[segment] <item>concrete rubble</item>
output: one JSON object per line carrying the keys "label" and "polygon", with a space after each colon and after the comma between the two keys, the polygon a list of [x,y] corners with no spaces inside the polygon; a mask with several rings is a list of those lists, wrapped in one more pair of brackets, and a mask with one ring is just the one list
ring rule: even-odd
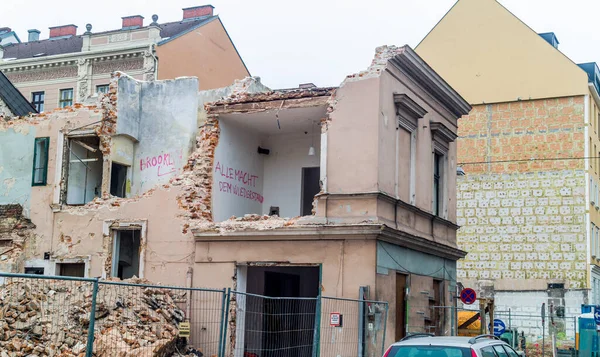
{"label": "concrete rubble", "polygon": [[[9,279],[0,291],[0,357],[35,356],[65,357],[84,356],[85,354],[92,301],[92,282]],[[178,337],[178,323],[184,321],[185,315],[178,305],[185,302],[185,291],[175,292],[168,289],[107,285],[100,284],[96,308],[94,355],[98,357],[122,357],[145,356],[161,357],[176,356],[202,356],[197,350],[189,349],[190,354],[181,354],[188,350],[183,339]],[[134,284],[149,283],[145,280],[133,278],[125,282]]]}

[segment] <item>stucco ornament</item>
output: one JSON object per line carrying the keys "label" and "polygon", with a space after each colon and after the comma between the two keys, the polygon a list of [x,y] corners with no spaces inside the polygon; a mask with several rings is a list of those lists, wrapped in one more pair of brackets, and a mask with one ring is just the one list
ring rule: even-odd
{"label": "stucco ornament", "polygon": [[143,66],[144,76],[144,80],[148,81],[152,81],[155,80],[155,60],[153,55],[151,51],[149,50],[145,50],[144,53],[144,62]]}

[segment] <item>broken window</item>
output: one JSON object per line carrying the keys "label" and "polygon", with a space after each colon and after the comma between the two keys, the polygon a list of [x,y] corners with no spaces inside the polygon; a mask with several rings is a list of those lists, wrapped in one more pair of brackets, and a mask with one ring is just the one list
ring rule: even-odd
{"label": "broken window", "polygon": [[319,193],[320,189],[320,167],[310,167],[308,168],[303,168],[302,171],[302,204],[301,211],[303,216],[313,215],[312,214],[314,196]]}
{"label": "broken window", "polygon": [[85,263],[61,263],[57,265],[58,276],[81,277],[85,277]]}
{"label": "broken window", "polygon": [[121,279],[128,279],[134,277],[134,276],[139,277],[140,269],[140,248],[141,230],[137,229],[135,230],[115,230],[113,241],[113,249],[111,275],[114,277],[118,277]]}
{"label": "broken window", "polygon": [[27,274],[40,275],[44,275],[44,268],[42,267],[27,267],[24,269],[24,273]]}
{"label": "broken window", "polygon": [[66,203],[70,205],[82,205],[101,195],[102,177],[102,154],[99,149],[99,138],[96,136],[88,137],[76,137],[68,139],[68,156],[69,158],[68,165]]}
{"label": "broken window", "polygon": [[48,136],[43,138],[36,138],[34,146],[34,157],[32,179],[32,186],[39,186],[46,185],[47,181],[48,157],[49,140]]}
{"label": "broken window", "polygon": [[128,167],[114,162],[112,164],[111,175],[110,194],[114,196],[123,198],[126,197],[127,187],[126,188],[127,182],[127,177]]}

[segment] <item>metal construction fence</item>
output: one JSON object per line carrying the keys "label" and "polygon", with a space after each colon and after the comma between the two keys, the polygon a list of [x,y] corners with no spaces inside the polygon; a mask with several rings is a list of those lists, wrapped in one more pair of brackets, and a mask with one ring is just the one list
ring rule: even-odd
{"label": "metal construction fence", "polygon": [[208,289],[150,285],[141,280],[127,282],[82,278],[0,273],[0,351],[22,355],[53,355],[97,357],[120,356],[165,356],[274,357],[358,356],[371,357],[382,355],[388,309],[387,302],[326,297],[306,298],[277,298],[238,292],[227,289]]}

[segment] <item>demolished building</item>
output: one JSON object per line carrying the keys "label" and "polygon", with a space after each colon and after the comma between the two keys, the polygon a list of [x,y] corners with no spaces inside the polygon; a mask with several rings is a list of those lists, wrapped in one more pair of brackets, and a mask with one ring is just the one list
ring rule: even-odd
{"label": "demolished building", "polygon": [[[331,296],[357,299],[360,290],[370,298],[391,302],[387,330],[388,341],[412,332],[446,333],[451,323],[451,310],[436,307],[452,305],[456,278],[456,261],[466,254],[456,246],[456,144],[457,118],[470,112],[470,106],[409,47],[379,47],[369,69],[347,77],[338,88],[305,88],[271,91],[254,78],[236,82],[232,87],[197,93],[197,78],[143,82],[115,72],[108,93],[95,101],[36,115],[0,120],[0,146],[10,145],[14,155],[0,155],[0,204],[17,204],[36,227],[20,251],[2,253],[5,271],[60,275],[126,279],[134,276],[172,285],[218,288],[229,287],[241,293],[269,296],[302,297]],[[244,324],[252,324],[251,317],[239,320],[233,343],[244,345]]]}

